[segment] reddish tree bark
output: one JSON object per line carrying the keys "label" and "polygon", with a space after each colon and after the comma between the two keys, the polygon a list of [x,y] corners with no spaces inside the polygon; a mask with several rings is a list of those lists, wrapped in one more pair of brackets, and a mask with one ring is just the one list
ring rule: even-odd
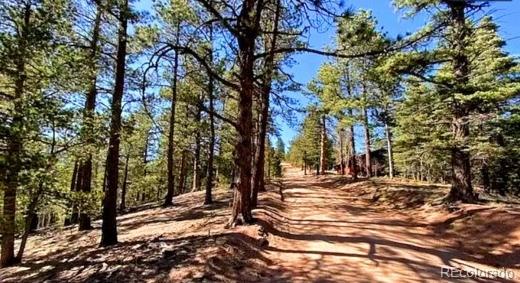
{"label": "reddish tree bark", "polygon": [[260,13],[262,9],[255,9],[263,6],[263,1],[248,0],[244,0],[239,16],[237,29],[240,31],[237,36],[239,51],[239,78],[240,88],[238,102],[239,111],[238,122],[236,126],[238,135],[235,147],[236,156],[235,163],[238,178],[235,182],[234,197],[231,217],[228,226],[233,226],[237,224],[239,217],[246,223],[253,223],[253,218],[251,212],[251,178],[252,174],[251,170],[252,160],[251,155],[252,147],[251,143],[252,135],[252,100],[255,88],[254,84],[255,80],[254,70],[256,41],[259,31]]}
{"label": "reddish tree bark", "polygon": [[[475,202],[477,198],[473,191],[471,176],[471,171],[470,154],[465,142],[470,132],[468,122],[468,110],[465,102],[453,103],[452,108],[452,132],[455,143],[452,148],[451,153],[451,162],[452,172],[451,189],[447,199],[450,202],[458,201],[471,202]],[[467,86],[469,70],[468,67],[469,62],[466,54],[465,41],[468,34],[466,23],[465,9],[468,4],[464,1],[447,1],[451,11],[451,26],[455,35],[454,37],[453,48],[455,54],[452,59],[454,73],[456,82],[454,92],[457,93],[467,94]]]}
{"label": "reddish tree bark", "polygon": [[[265,58],[264,69],[265,74],[263,78],[259,102],[261,107],[260,116],[260,126],[258,130],[258,148],[255,154],[255,166],[253,174],[252,202],[252,206],[256,208],[258,196],[258,192],[265,191],[265,149],[267,134],[267,127],[269,119],[269,99],[272,86],[272,82],[275,66],[275,54],[272,52]],[[266,41],[266,46],[269,46],[269,50],[271,51],[275,50],[277,44],[279,20],[280,20],[280,13],[281,6],[279,1],[276,1],[276,7],[273,22],[273,31],[271,39]]]}

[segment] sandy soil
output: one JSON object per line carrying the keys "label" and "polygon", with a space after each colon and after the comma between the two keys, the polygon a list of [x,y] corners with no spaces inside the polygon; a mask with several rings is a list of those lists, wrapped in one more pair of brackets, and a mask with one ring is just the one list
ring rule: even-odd
{"label": "sandy soil", "polygon": [[302,176],[301,171],[287,167],[283,187],[284,202],[269,201],[258,212],[271,234],[268,256],[279,264],[282,276],[290,281],[311,282],[450,282],[441,277],[441,267],[457,268],[470,272],[475,268],[482,270],[496,270],[507,268],[516,274],[516,279],[504,280],[497,278],[465,278],[466,282],[520,281],[520,228],[519,209],[502,205],[459,205],[455,207],[431,206],[426,203],[445,194],[449,188],[442,186],[434,186],[402,181],[391,181],[381,178],[353,183],[335,176]]}
{"label": "sandy soil", "polygon": [[74,227],[30,237],[24,262],[19,266],[0,270],[0,282],[291,282],[428,282],[451,281],[441,277],[441,267],[457,268],[465,271],[509,269],[516,277],[510,280],[496,278],[466,278],[456,282],[520,282],[520,208],[516,205],[490,204],[447,207],[429,205],[431,201],[446,193],[447,187],[413,183],[402,180],[391,181],[381,178],[353,182],[347,178],[335,175],[305,176],[297,169],[285,166],[284,178],[274,183],[260,198],[260,205],[254,212],[259,224],[225,230],[224,225],[229,216],[229,191],[217,190],[214,205],[202,206],[203,192],[192,193],[175,198],[175,206],[171,208],[153,207],[118,217],[120,244],[108,249],[98,247],[99,229],[87,232],[77,232]]}

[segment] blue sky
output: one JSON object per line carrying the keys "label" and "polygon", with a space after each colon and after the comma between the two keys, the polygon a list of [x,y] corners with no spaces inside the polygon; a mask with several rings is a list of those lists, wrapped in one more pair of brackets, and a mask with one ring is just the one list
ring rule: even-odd
{"label": "blue sky", "polygon": [[[389,36],[394,37],[399,34],[403,35],[408,32],[413,32],[419,27],[425,24],[427,18],[422,16],[411,19],[405,19],[395,10],[390,1],[378,0],[346,0],[345,4],[355,9],[364,9],[371,10],[378,21],[379,25],[387,32]],[[506,50],[512,54],[520,57],[520,0],[513,0],[511,1],[500,1],[492,2],[487,11],[491,11],[493,16],[500,27],[500,33],[507,42]],[[313,54],[298,54],[293,57],[297,63],[291,68],[287,70],[293,75],[296,81],[305,85],[314,77],[321,64],[327,60],[326,57]],[[324,32],[311,31],[309,42],[312,48],[322,48],[333,43],[334,29],[332,26],[328,31]],[[282,138],[287,146],[297,133],[298,129],[293,126],[289,125],[281,119],[276,119]],[[288,93],[286,94],[298,100],[301,106],[305,106],[310,101],[300,93]]]}
{"label": "blue sky", "polygon": [[[427,18],[423,16],[419,16],[412,19],[404,19],[400,13],[392,6],[392,1],[378,0],[344,0],[345,7],[352,7],[353,10],[362,9],[371,10],[373,14],[376,18],[380,27],[392,37],[399,35],[404,35],[408,32],[413,32],[426,23]],[[507,42],[506,51],[520,58],[520,0],[494,0],[486,11],[491,12],[496,21],[500,26],[500,33]],[[329,58],[319,55],[305,53],[307,54],[297,54],[292,57],[296,63],[285,71],[293,74],[295,80],[305,86],[310,82],[317,72],[321,64],[325,62]],[[334,27],[330,27],[327,31],[312,31],[307,39],[311,47],[317,49],[321,49],[332,44],[335,32]],[[278,116],[276,122],[281,136],[285,144],[289,145],[291,141],[297,133],[299,129],[294,124],[290,125]],[[309,99],[301,93],[289,93],[288,91],[287,95],[299,101],[299,106],[304,107],[309,103]],[[142,0],[137,3],[137,9],[147,10],[151,8],[152,4],[152,0]],[[302,120],[302,115],[297,115],[298,120]],[[362,146],[360,142],[358,145]]]}

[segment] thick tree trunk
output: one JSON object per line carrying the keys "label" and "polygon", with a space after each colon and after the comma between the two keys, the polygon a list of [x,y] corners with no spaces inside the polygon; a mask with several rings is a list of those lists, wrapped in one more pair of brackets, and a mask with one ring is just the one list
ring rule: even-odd
{"label": "thick tree trunk", "polygon": [[123,212],[126,210],[126,199],[127,189],[128,175],[128,171],[130,154],[128,153],[127,153],[125,161],[125,167],[124,171],[122,188],[121,193],[120,211]]}
{"label": "thick tree trunk", "polygon": [[[476,201],[476,197],[473,192],[471,181],[471,172],[470,155],[468,151],[461,146],[455,145],[451,151],[452,178],[451,189],[447,200],[450,202],[454,202],[460,200],[466,202],[472,202]],[[454,136],[456,141],[464,140],[469,134],[469,129],[467,122],[463,121],[463,118],[454,118],[452,124]]]}
{"label": "thick tree trunk", "polygon": [[101,246],[109,246],[117,243],[117,224],[116,220],[117,212],[117,193],[119,178],[119,171],[118,173],[119,161],[120,135],[121,127],[122,100],[124,93],[125,74],[126,62],[127,29],[128,19],[128,0],[125,0],[120,10],[119,21],[120,23],[118,35],[118,43],[116,61],[115,85],[111,108],[111,120],[109,144],[106,167],[107,167],[107,185],[103,202]]}
{"label": "thick tree trunk", "polygon": [[[453,103],[452,110],[453,115],[452,122],[452,130],[454,142],[451,152],[452,179],[450,192],[447,198],[448,202],[460,201],[469,202],[475,202],[478,198],[473,192],[471,180],[471,172],[470,155],[466,141],[469,136],[468,113],[466,102],[459,102]],[[467,95],[467,87],[469,70],[468,67],[468,59],[466,53],[466,38],[468,34],[466,23],[465,10],[467,3],[464,1],[450,1],[449,4],[451,12],[451,25],[454,33],[453,44],[454,55],[452,59],[454,73],[456,84],[453,92]]]}
{"label": "thick tree trunk", "polygon": [[252,100],[255,89],[255,78],[254,69],[256,40],[258,36],[260,15],[255,15],[255,4],[260,5],[264,5],[253,0],[244,0],[238,21],[239,25],[240,34],[237,38],[239,49],[239,77],[240,87],[238,103],[239,113],[237,127],[237,141],[235,147],[236,156],[235,160],[235,164],[239,179],[235,184],[233,205],[231,217],[228,226],[234,226],[238,223],[239,215],[245,223],[253,223],[253,218],[251,212],[251,167],[252,162],[251,157],[252,148],[251,143],[252,135],[251,131],[252,127]]}
{"label": "thick tree trunk", "polygon": [[385,124],[385,131],[387,146],[388,161],[389,171],[389,177],[392,178],[394,177],[394,169],[393,154],[392,137],[392,133],[390,128],[386,122]]}
{"label": "thick tree trunk", "polygon": [[368,122],[368,112],[365,106],[363,109],[363,116],[364,122],[363,124],[365,136],[365,162],[366,176],[371,178],[372,174],[371,153],[371,151],[370,132]]}
{"label": "thick tree trunk", "polygon": [[326,156],[326,145],[327,141],[326,126],[326,118],[324,114],[321,119],[321,127],[320,148],[320,159],[319,170],[321,174],[325,174],[326,170],[327,163]]}

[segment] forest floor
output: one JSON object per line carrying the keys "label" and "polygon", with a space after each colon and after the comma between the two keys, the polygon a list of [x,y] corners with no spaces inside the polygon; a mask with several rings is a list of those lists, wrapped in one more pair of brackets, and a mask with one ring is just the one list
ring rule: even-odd
{"label": "forest floor", "polygon": [[[79,232],[73,227],[52,231],[30,237],[24,262],[18,266],[0,270],[0,282],[307,282],[428,282],[451,281],[441,277],[441,267],[448,267],[469,272],[469,277],[456,282],[520,282],[520,208],[518,204],[488,202],[476,205],[461,204],[449,207],[430,204],[447,192],[449,187],[382,178],[354,181],[338,175],[306,176],[298,169],[285,165],[283,178],[269,186],[268,191],[261,194],[259,207],[253,212],[258,224],[228,229],[223,228],[230,215],[230,192],[224,189],[215,191],[215,205],[203,206],[203,191],[176,197],[172,208],[152,207],[118,217],[119,244],[110,248],[98,248],[100,234],[98,221],[93,231]],[[516,276],[511,280],[470,276],[475,267],[481,271],[506,269]],[[259,230],[265,230],[268,234],[265,239],[260,236]]]}

